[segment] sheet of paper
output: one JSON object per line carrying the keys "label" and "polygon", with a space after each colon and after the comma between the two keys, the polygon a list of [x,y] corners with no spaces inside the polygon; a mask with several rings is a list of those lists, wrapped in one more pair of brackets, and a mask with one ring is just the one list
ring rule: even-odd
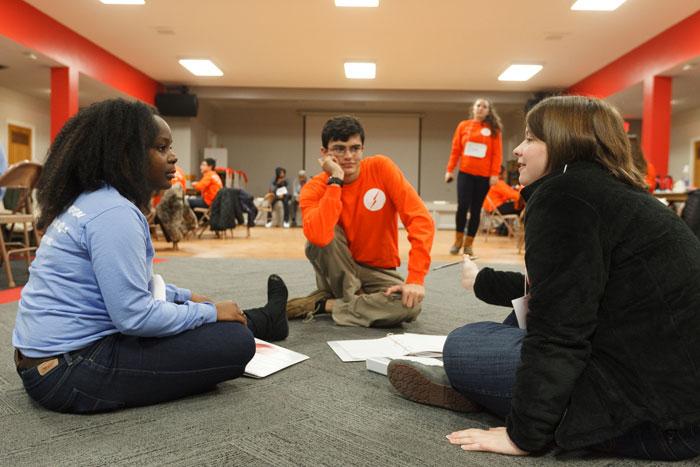
{"label": "sheet of paper", "polygon": [[406,355],[441,356],[446,336],[439,336],[408,333],[404,334],[392,334],[382,338],[374,339],[329,341],[328,344],[343,362],[363,361],[371,357],[397,357]]}
{"label": "sheet of paper", "polygon": [[161,301],[166,301],[166,285],[164,280],[162,276],[158,274],[152,274],[152,294],[155,299]]}
{"label": "sheet of paper", "polygon": [[245,376],[257,378],[263,378],[283,369],[310,358],[300,353],[278,346],[256,338],[256,351],[255,355],[248,364],[245,369]]}
{"label": "sheet of paper", "polygon": [[329,341],[328,344],[343,362],[365,361],[368,357],[379,356],[400,356],[406,354],[406,349],[394,341],[385,337],[378,339],[357,340]]}

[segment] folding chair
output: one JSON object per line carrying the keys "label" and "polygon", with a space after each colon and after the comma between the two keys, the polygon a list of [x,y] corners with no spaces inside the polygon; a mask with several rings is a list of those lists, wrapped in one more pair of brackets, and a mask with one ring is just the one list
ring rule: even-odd
{"label": "folding chair", "polygon": [[484,228],[484,241],[488,241],[488,236],[491,230],[501,225],[501,224],[505,225],[508,231],[508,236],[512,238],[516,238],[516,231],[521,228],[520,221],[520,216],[517,214],[502,214],[488,196],[486,198],[490,205],[494,207],[493,211],[489,213],[488,211],[482,209],[482,220]]}
{"label": "folding chair", "polygon": [[[0,187],[18,190],[18,202],[10,213],[0,213],[0,226],[3,230],[0,234],[0,254],[8,280],[8,285],[11,289],[16,286],[12,272],[10,260],[11,255],[23,253],[28,267],[30,263],[30,252],[37,250],[39,243],[39,238],[33,213],[32,198],[32,192],[39,178],[42,168],[40,164],[28,161],[22,161],[9,167],[0,177]],[[23,224],[22,235],[23,241],[13,241],[12,236],[16,224]],[[34,238],[35,246],[31,246],[29,234],[30,227]],[[9,226],[8,241],[5,241],[5,226]]]}

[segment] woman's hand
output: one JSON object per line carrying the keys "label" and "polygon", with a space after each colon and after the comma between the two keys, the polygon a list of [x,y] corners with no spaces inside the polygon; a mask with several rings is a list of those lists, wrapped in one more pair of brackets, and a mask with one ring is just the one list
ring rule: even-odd
{"label": "woman's hand", "polygon": [[505,427],[495,427],[487,430],[477,429],[468,429],[451,433],[446,437],[451,444],[460,445],[463,450],[468,451],[479,451],[518,456],[527,456],[529,453],[518,448],[509,437]]}
{"label": "woman's hand", "polygon": [[498,183],[499,179],[499,177],[497,176],[490,176],[489,181],[489,185],[492,186]]}
{"label": "woman's hand", "polygon": [[244,313],[236,303],[232,301],[228,301],[224,302],[220,302],[215,305],[217,312],[217,321],[232,321],[241,323],[247,326],[247,319]]}
{"label": "woman's hand", "polygon": [[204,295],[193,293],[191,295],[190,301],[198,303],[202,303],[207,302],[213,303],[213,301]]}
{"label": "woman's hand", "polygon": [[451,172],[446,172],[445,175],[444,179],[445,183],[449,183],[453,180],[453,176]]}
{"label": "woman's hand", "polygon": [[478,266],[470,259],[469,255],[463,255],[463,265],[461,273],[461,284],[463,288],[470,292],[473,291],[475,280],[478,274],[479,270]]}

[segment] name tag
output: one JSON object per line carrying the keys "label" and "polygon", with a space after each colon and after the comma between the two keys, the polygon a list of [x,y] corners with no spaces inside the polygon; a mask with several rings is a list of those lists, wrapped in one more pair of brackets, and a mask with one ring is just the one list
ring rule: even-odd
{"label": "name tag", "polygon": [[486,144],[472,142],[468,141],[466,145],[464,146],[464,150],[463,155],[465,156],[479,158],[485,158],[486,154],[487,148]]}
{"label": "name tag", "polygon": [[528,304],[530,295],[528,294],[516,299],[511,301],[513,306],[514,311],[517,319],[519,328],[526,330],[526,317],[529,311]]}

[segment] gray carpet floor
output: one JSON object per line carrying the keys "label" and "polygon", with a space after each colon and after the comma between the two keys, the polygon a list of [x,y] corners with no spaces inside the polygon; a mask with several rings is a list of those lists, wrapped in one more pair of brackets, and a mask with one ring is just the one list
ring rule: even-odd
{"label": "gray carpet floor", "polygon": [[[151,465],[235,465],[248,466],[327,465],[438,466],[461,465],[652,465],[642,462],[604,457],[587,452],[553,452],[541,457],[514,458],[482,453],[467,453],[448,443],[443,436],[458,429],[500,425],[497,419],[485,413],[461,414],[413,403],[394,393],[386,377],[367,371],[363,363],[342,363],[325,343],[329,340],[381,337],[388,331],[444,334],[467,322],[502,319],[507,310],[484,305],[460,289],[457,267],[430,273],[426,283],[427,294],[419,321],[391,330],[336,327],[330,319],[320,318],[310,323],[290,322],[290,337],[280,344],[310,356],[308,360],[262,380],[243,378],[219,385],[215,391],[161,405],[88,416],[67,415],[47,412],[27,398],[12,362],[11,336],[17,303],[0,305],[0,427],[0,465],[14,466]],[[313,270],[305,261],[172,259],[155,267],[168,281],[218,299],[234,299],[245,308],[264,303],[266,277],[274,271],[284,278],[292,296],[304,295],[314,288]],[[674,465],[700,465],[698,460]]]}

